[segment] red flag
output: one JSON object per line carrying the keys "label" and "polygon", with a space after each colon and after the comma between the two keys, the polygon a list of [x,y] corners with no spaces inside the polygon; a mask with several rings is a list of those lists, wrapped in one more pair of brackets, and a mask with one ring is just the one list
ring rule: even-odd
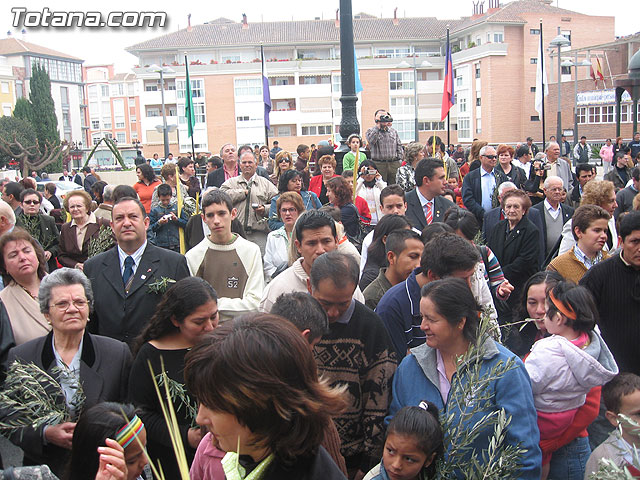
{"label": "red flag", "polygon": [[600,80],[604,81],[604,78],[602,69],[599,58],[596,58],[597,65],[596,70],[597,74],[600,79]]}
{"label": "red flag", "polygon": [[594,81],[597,88],[597,79],[594,70],[593,65],[591,65],[590,68],[590,76]]}
{"label": "red flag", "polygon": [[454,89],[454,82],[452,65],[451,48],[448,36],[448,30],[447,33],[447,52],[445,62],[445,73],[443,94],[441,112],[441,121],[444,121],[448,114],[451,107],[455,104]]}

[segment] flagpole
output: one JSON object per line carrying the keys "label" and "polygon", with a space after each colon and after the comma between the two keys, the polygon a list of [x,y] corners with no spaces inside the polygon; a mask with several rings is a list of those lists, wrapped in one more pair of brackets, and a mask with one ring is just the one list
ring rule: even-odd
{"label": "flagpole", "polygon": [[[267,94],[268,92],[268,82],[265,87],[265,78],[266,80],[265,71],[265,67],[264,50],[262,42],[260,46],[261,54],[261,69],[263,92],[263,102],[265,107],[264,110],[264,118],[265,140],[265,146],[269,147],[269,120],[268,116],[269,112],[267,112],[266,107],[265,96],[264,89],[267,88]],[[269,103],[270,101],[270,94],[269,96]]]}
{"label": "flagpole", "polygon": [[[447,113],[447,149],[450,144],[450,109]],[[447,25],[446,36],[447,49],[451,48],[450,47],[450,34],[449,25]]]}
{"label": "flagpole", "polygon": [[[194,136],[192,133],[191,137],[192,155],[194,162],[196,161],[195,151],[194,140]],[[186,52],[185,55],[185,68],[188,69],[187,56]],[[191,105],[193,105],[193,101],[191,98]],[[188,91],[190,92],[192,90],[186,90],[185,88],[185,92]]]}
{"label": "flagpole", "polygon": [[[542,110],[541,117],[542,115],[542,133],[543,153],[546,149],[546,141],[545,108],[545,88],[544,84],[545,78],[544,63],[543,34],[543,30],[542,19],[540,19],[539,30],[540,28],[540,43],[539,47],[540,51],[540,63],[541,61],[540,70],[542,73],[541,78]],[[537,85],[536,88],[540,88]],[[558,138],[557,141],[561,141]]]}

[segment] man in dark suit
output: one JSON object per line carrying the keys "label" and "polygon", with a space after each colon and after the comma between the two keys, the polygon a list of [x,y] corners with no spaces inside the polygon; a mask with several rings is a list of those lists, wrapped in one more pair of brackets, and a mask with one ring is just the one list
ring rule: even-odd
{"label": "man in dark suit", "polygon": [[531,207],[538,210],[542,219],[542,225],[543,229],[545,260],[552,254],[555,246],[562,235],[562,228],[567,221],[571,218],[574,212],[573,208],[560,202],[563,195],[565,186],[562,178],[555,176],[548,176],[544,183],[544,188],[545,200]]}
{"label": "man in dark suit", "polygon": [[446,183],[446,178],[442,162],[432,158],[428,158],[420,161],[416,167],[415,172],[416,188],[405,195],[407,205],[406,216],[411,223],[413,227],[421,230],[426,226],[434,222],[441,222],[447,209],[455,205],[453,202],[441,196],[444,192],[444,187]]}
{"label": "man in dark suit", "polygon": [[465,207],[475,215],[481,225],[486,212],[497,206],[497,189],[501,183],[510,180],[504,173],[494,170],[497,163],[497,156],[495,148],[486,145],[479,151],[481,168],[476,169],[471,171],[464,177],[462,191],[463,202]]}
{"label": "man in dark suit", "polygon": [[[482,228],[484,238],[486,242],[499,221],[506,219],[502,206],[499,206],[485,213]],[[539,239],[540,245],[544,245],[544,237],[542,232],[543,228],[542,219],[539,211],[529,208],[525,216],[539,229]],[[516,190],[516,185],[512,182],[503,182],[498,188],[498,199],[502,205],[502,196],[509,191]],[[544,249],[540,249],[539,258],[540,265],[542,265],[544,258]]]}
{"label": "man in dark suit", "polygon": [[113,208],[111,225],[118,245],[108,251],[91,258],[84,265],[84,272],[91,281],[95,293],[94,310],[90,327],[93,332],[131,343],[150,319],[164,291],[150,286],[164,278],[177,281],[190,275],[185,258],[181,254],[157,247],[146,242],[146,231],[149,225],[143,205],[136,199],[125,197],[116,202]]}
{"label": "man in dark suit", "polygon": [[63,171],[63,175],[60,176],[58,180],[60,181],[64,181],[73,182],[74,180],[74,175],[70,175],[68,171],[69,170],[64,169]]}
{"label": "man in dark suit", "polygon": [[208,174],[207,178],[206,187],[216,187],[220,188],[223,183],[228,179],[238,176],[240,173],[238,161],[238,154],[235,145],[229,143],[224,145],[223,145],[220,151],[220,156],[223,162],[223,166]]}

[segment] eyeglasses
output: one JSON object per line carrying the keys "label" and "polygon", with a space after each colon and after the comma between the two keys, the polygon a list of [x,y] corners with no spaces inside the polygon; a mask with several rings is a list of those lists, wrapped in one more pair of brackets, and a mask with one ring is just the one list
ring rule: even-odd
{"label": "eyeglasses", "polygon": [[42,203],[38,200],[24,200],[23,203],[29,205],[36,205]]}
{"label": "eyeglasses", "polygon": [[486,158],[491,159],[496,159],[497,157],[497,155],[482,155]]}
{"label": "eyeglasses", "polygon": [[71,302],[67,301],[63,301],[56,303],[51,306],[55,307],[58,310],[62,312],[66,311],[70,308],[71,304],[79,310],[84,308],[88,305],[88,301],[83,299],[84,300],[75,300]]}
{"label": "eyeglasses", "polygon": [[297,209],[295,208],[281,208],[280,212],[282,213],[280,214],[284,214],[297,212]]}
{"label": "eyeglasses", "polygon": [[284,162],[288,163],[289,161],[289,159],[285,157],[286,158],[281,158],[280,162],[279,160],[280,163]]}

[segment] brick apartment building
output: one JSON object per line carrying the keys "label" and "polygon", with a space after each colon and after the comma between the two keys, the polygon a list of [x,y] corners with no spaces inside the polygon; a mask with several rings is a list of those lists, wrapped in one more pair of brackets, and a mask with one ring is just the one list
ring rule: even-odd
{"label": "brick apartment building", "polygon": [[[433,132],[446,139],[445,123],[440,121],[446,30],[449,24],[452,45],[457,103],[451,112],[451,142],[469,143],[474,138],[513,143],[532,135],[539,140],[540,123],[534,108],[536,63],[541,18],[545,44],[560,32],[570,40],[573,50],[614,42],[614,16],[591,16],[551,6],[548,0],[517,0],[502,6],[492,2],[487,12],[475,11],[472,16],[453,20],[430,18],[378,18],[362,13],[353,17],[356,56],[363,90],[359,95],[357,110],[362,132],[373,125],[374,112],[379,108],[389,109],[394,118],[394,125],[405,143],[415,139],[416,100],[418,113],[419,137],[423,142]],[[264,144],[261,80],[260,43],[264,47],[272,104],[270,141],[279,140],[281,147],[293,151],[299,143],[317,143],[333,134],[338,138],[341,113],[340,96],[339,19],[253,23],[245,16],[240,23],[222,18],[148,40],[126,48],[139,59],[134,70],[139,81],[142,137],[146,156],[162,152],[162,136],[155,130],[161,112],[157,73],[149,70],[150,65],[166,65],[173,73],[165,73],[165,109],[169,123],[179,126],[170,142],[173,153],[190,151],[184,120],[184,56],[186,51],[194,96],[196,123],[194,141],[197,151],[216,152],[224,142]],[[551,65],[550,51],[545,50],[545,63]],[[547,96],[547,112],[555,113]]]}

